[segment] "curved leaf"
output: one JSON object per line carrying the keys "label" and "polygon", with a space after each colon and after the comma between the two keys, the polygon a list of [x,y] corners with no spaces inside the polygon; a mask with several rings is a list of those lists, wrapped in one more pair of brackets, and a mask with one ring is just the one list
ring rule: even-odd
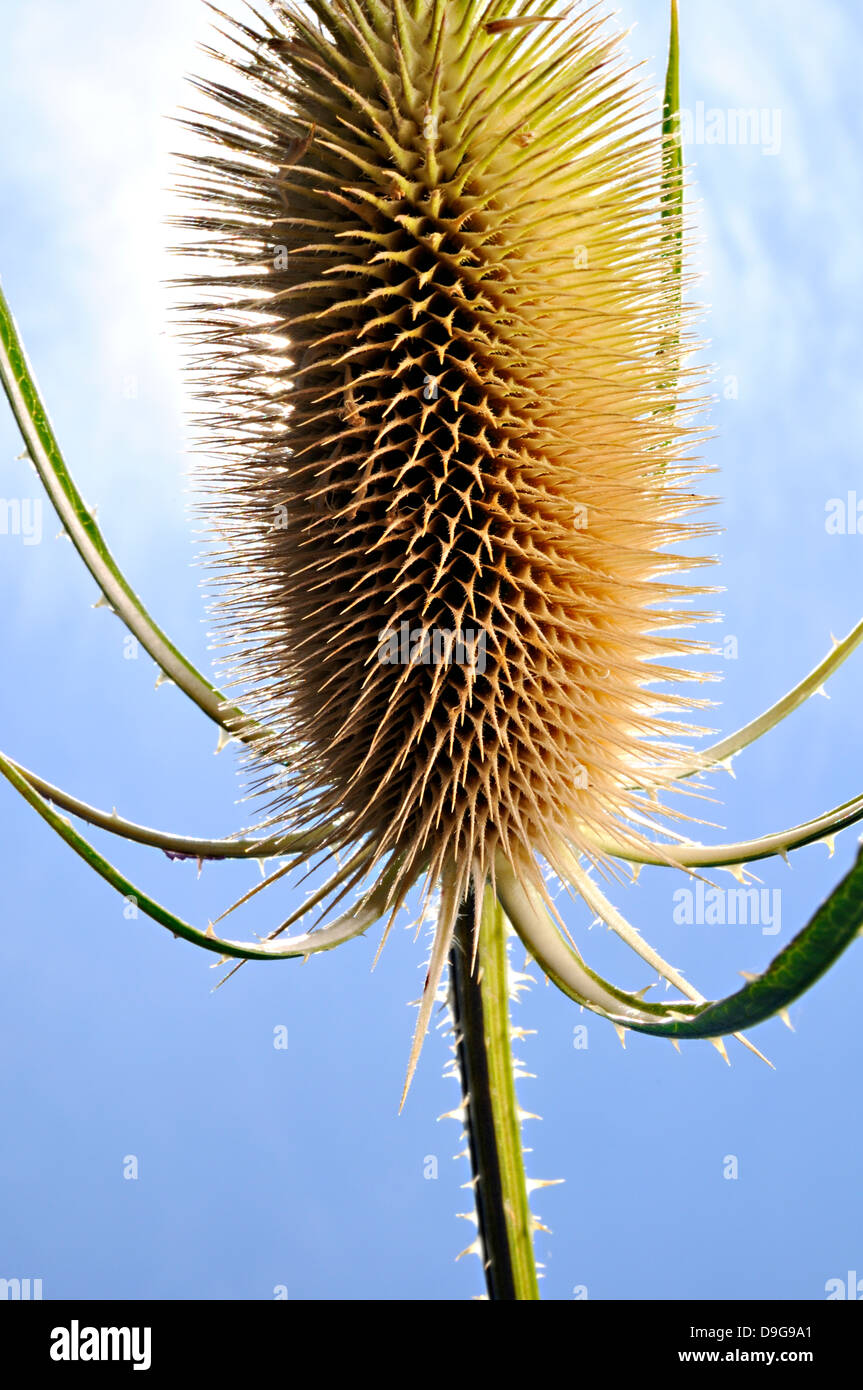
{"label": "curved leaf", "polygon": [[621,1016],[615,1021],[636,1031],[679,1039],[714,1038],[759,1024],[793,1003],[829,969],[860,932],[863,925],[863,852],[861,848],[854,866],[808,923],[777,956],[763,974],[750,981],[740,990],[724,999],[685,1011],[692,1016],[661,1023],[647,1023]]}
{"label": "curved leaf", "polygon": [[684,779],[722,763],[730,764],[732,758],[763,735],[779,725],[784,719],[821,690],[826,680],[834,674],[863,641],[863,621],[862,619],[843,640],[834,639],[830,652],[802,680],[759,716],[740,728],[673,770],[673,777]]}
{"label": "curved leaf", "polygon": [[863,794],[850,800],[814,819],[784,831],[775,832],[750,840],[711,846],[699,843],[655,844],[655,853],[636,842],[631,846],[622,841],[615,841],[595,837],[585,830],[580,831],[584,842],[599,852],[631,863],[683,869],[706,868],[735,868],[763,859],[787,854],[812,843],[829,840],[838,833],[863,819]]}
{"label": "curved leaf", "polygon": [[365,931],[383,916],[391,906],[389,894],[395,866],[389,865],[373,888],[346,913],[328,926],[280,942],[273,939],[275,935],[255,943],[230,940],[217,936],[212,928],[201,930],[184,921],[138,888],[108,861],[62,816],[32,787],[9,760],[0,753],[0,774],[9,781],[38,813],[88,865],[125,898],[133,900],[136,908],[177,936],[218,955],[242,960],[271,960],[303,957],[333,948]]}
{"label": "curved leaf", "polygon": [[259,838],[225,837],[214,839],[181,835],[163,831],[126,820],[114,811],[108,812],[90,805],[7,757],[6,761],[46,800],[92,825],[124,839],[162,850],[171,857],[211,860],[234,859],[262,860],[295,853],[310,854],[331,844],[335,826],[331,823],[314,827],[307,831],[273,835]]}
{"label": "curved leaf", "polygon": [[29,455],[68,535],[110,605],[165,674],[215,722],[232,735],[250,743],[264,735],[264,729],[233,704],[203,676],[158,627],[122,573],[68,471],[9,306],[0,287],[0,378]]}

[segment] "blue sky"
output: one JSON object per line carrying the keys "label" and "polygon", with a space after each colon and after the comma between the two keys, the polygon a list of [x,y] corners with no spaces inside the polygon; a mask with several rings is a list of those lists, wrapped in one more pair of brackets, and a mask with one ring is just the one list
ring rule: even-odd
{"label": "blue sky", "polygon": [[[2,913],[0,924],[0,1277],[42,1278],[45,1297],[269,1298],[283,1285],[291,1298],[452,1299],[481,1292],[478,1261],[453,1259],[471,1238],[456,1124],[436,1119],[457,1101],[441,1036],[431,1035],[404,1114],[396,1113],[425,954],[409,931],[395,931],[374,975],[372,936],[312,962],[248,966],[215,996],[209,960],[145,919],[125,920],[122,905],[9,790],[0,788]],[[683,107],[696,111],[764,110],[780,148],[712,142],[690,147],[709,358],[716,364],[715,436],[706,447],[720,495],[722,624],[707,635],[731,641],[713,724],[727,733],[788,689],[860,618],[863,535],[826,532],[829,501],[862,489],[860,364],[862,174],[858,155],[860,14],[842,3],[682,0]],[[529,1080],[524,1083],[531,1175],[567,1181],[536,1195],[546,1298],[715,1298],[823,1298],[826,1281],[863,1267],[860,1185],[860,947],[792,1010],[794,1033],[772,1021],[754,1035],[776,1071],[734,1046],[729,1069],[711,1047],[630,1037],[624,1052],[612,1030],[538,981],[518,1008]],[[74,474],[131,579],[161,622],[199,664],[211,659],[184,489],[187,449],[178,353],[166,329],[169,153],[179,140],[169,121],[208,24],[199,0],[161,0],[121,8],[106,0],[0,0],[7,54],[0,91],[1,273]],[[0,683],[0,747],[92,802],[177,831],[221,835],[244,821],[233,753],[213,757],[214,729],[172,686],[155,691],[152,661],[125,659],[123,629],[96,601],[94,586],[46,508],[40,544],[0,535],[3,679]],[[808,705],[716,779],[718,838],[740,838],[803,821],[861,790],[860,654]],[[674,922],[675,878],[650,870],[616,900],[655,946],[711,997],[734,989],[741,971],[762,969],[852,863],[855,832],[840,837],[833,860],[822,845],[758,870],[766,889],[781,889],[781,930]],[[143,887],[201,923],[254,880],[252,866],[196,867],[107,840],[103,846]],[[620,0],[632,55],[661,77],[667,7],[652,0]],[[631,988],[651,975],[573,907],[569,925],[591,960]],[[0,496],[23,500],[40,496],[9,416],[0,410]],[[247,911],[246,929],[264,929],[292,898],[280,887]],[[587,1024],[587,1049],[573,1048],[574,1028]],[[276,1028],[288,1029],[287,1050],[273,1047]]]}

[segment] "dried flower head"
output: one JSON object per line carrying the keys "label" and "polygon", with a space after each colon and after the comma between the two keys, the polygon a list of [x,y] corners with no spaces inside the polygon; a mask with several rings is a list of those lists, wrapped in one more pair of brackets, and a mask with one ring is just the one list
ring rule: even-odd
{"label": "dried flower head", "polygon": [[679,365],[686,334],[680,295],[681,224],[662,196],[663,146],[643,88],[627,70],[619,39],[590,5],[558,18],[539,0],[309,0],[308,11],[270,0],[253,27],[230,25],[231,84],[199,83],[217,111],[189,123],[210,145],[192,158],[188,192],[203,208],[185,219],[209,257],[188,315],[202,348],[210,455],[203,469],[209,519],[218,536],[219,610],[233,675],[267,729],[256,749],[272,818],[338,819],[340,842],[362,845],[361,870],[388,859],[393,907],[423,871],[446,889],[428,988],[435,989],[455,909],[472,880],[482,885],[502,854],[522,881],[543,884],[537,856],[560,868],[562,845],[591,853],[604,834],[633,846],[649,820],[643,792],[672,784],[688,697],[652,687],[689,678],[678,659],[702,645],[671,634],[697,619],[671,576],[696,564],[679,547],[708,529],[685,518],[705,501],[689,490],[695,472],[692,379]]}

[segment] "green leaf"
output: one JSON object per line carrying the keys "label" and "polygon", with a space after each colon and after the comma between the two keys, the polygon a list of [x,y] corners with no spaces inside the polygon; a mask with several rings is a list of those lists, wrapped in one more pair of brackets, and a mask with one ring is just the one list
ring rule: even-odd
{"label": "green leaf", "polygon": [[680,1039],[713,1038],[755,1026],[786,1008],[805,992],[832,966],[860,932],[863,925],[863,852],[861,848],[853,867],[808,923],[776,957],[765,972],[728,997],[699,1007],[688,1018],[660,1023],[648,1023],[620,1017],[617,1021],[635,1031]]}

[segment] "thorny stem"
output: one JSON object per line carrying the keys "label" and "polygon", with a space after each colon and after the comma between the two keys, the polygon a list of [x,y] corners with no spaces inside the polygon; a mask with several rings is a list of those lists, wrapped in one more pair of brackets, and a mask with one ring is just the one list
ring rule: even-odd
{"label": "thorny stem", "polygon": [[261,863],[288,854],[327,848],[329,825],[303,833],[278,834],[267,837],[235,837],[207,838],[175,834],[135,823],[122,817],[114,810],[110,813],[89,804],[48,781],[10,758],[4,758],[9,766],[14,768],[36,793],[50,803],[94,826],[125,839],[164,851],[170,855],[201,860],[248,859]]}
{"label": "thorny stem", "polygon": [[265,731],[226,698],[190,662],[155,623],[117,565],[91,513],[77,489],[69,473],[8,304],[0,288],[0,380],[26,446],[26,450],[69,537],[102,592],[104,598],[155,661],[162,672],[173,681],[222,729],[245,742],[252,742]]}
{"label": "thorny stem", "polygon": [[476,965],[473,970],[475,907],[473,889],[459,909],[450,957],[450,990],[455,1029],[457,1063],[461,1080],[468,1146],[474,1182],[479,1238],[489,1299],[497,1301],[530,1301],[539,1299],[533,1244],[534,1221],[530,1209],[523,1159],[518,1101],[515,1090],[508,1001],[507,928],[503,911],[490,886],[484,891]]}

